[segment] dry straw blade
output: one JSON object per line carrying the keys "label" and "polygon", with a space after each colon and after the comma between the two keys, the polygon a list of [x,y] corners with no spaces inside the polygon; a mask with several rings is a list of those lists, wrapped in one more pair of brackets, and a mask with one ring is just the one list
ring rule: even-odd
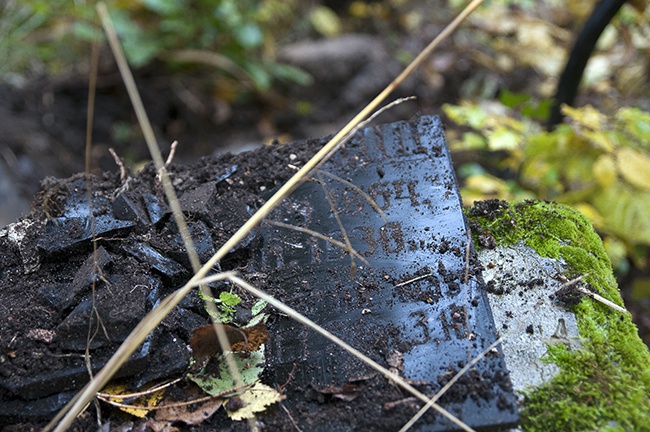
{"label": "dry straw blade", "polygon": [[[473,0],[389,85],[344,127],[311,159],[260,208],[215,254],[207,263],[198,268],[198,260],[176,199],[171,199],[175,194],[164,169],[164,162],[157,146],[149,144],[156,141],[139,96],[133,99],[134,107],[154,161],[161,173],[161,180],[166,193],[170,199],[170,206],[183,237],[194,268],[198,269],[192,279],[176,292],[166,298],[140,322],[107,363],[105,367],[75,396],[47,426],[45,430],[50,430],[56,426],[57,431],[66,430],[106,384],[149,334],[185,296],[189,291],[203,282],[202,280],[221,259],[244,239],[249,232],[257,226],[325,159],[340,146],[347,136],[384,101],[401,82],[421,64],[442,41],[447,38],[484,0]],[[135,88],[135,84],[125,61],[114,30],[111,24],[105,4],[100,2],[97,7],[116,59],[121,54],[120,71],[127,87]],[[222,278],[233,278],[233,274],[222,274]],[[424,396],[414,392],[417,397]]]}

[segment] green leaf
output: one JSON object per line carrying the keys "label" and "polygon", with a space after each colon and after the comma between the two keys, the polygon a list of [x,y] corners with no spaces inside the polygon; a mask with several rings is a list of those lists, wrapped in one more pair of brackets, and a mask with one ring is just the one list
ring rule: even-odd
{"label": "green leaf", "polygon": [[104,34],[101,30],[91,24],[92,23],[82,21],[78,21],[73,24],[72,29],[74,36],[80,39],[80,40],[91,41],[95,40],[95,38],[103,38]]}
{"label": "green leaf", "polygon": [[270,316],[270,314],[266,313],[261,313],[257,315],[253,315],[253,316],[250,321],[243,326],[243,328],[248,328],[253,327],[258,324],[262,322],[266,322]]}
{"label": "green leaf", "polygon": [[522,93],[515,93],[510,91],[504,88],[499,94],[499,101],[504,105],[510,108],[516,107],[530,100],[530,95]]}
{"label": "green leaf", "polygon": [[225,292],[221,292],[219,296],[219,300],[225,305],[233,307],[240,303],[242,300],[240,297],[235,294],[234,294],[224,291]]}
{"label": "green leaf", "polygon": [[217,321],[223,324],[230,324],[233,322],[235,313],[236,313],[235,309],[225,306],[221,305],[217,307],[215,312],[210,308],[206,308],[206,310],[211,317]]}
{"label": "green leaf", "polygon": [[639,191],[621,183],[617,183],[611,187],[600,190],[594,197],[593,204],[601,214],[605,222],[604,230],[615,234],[622,239],[634,244],[643,244],[650,245],[650,219],[648,215],[650,211],[650,191]]}
{"label": "green leaf", "polygon": [[259,299],[253,306],[252,305],[251,312],[253,316],[257,315],[267,306],[267,302],[263,300]]}
{"label": "green leaf", "polygon": [[466,150],[482,150],[487,148],[487,144],[488,142],[486,138],[482,135],[474,132],[467,132],[463,134],[461,149]]}
{"label": "green leaf", "polygon": [[182,13],[188,7],[185,1],[181,0],[140,0],[144,6],[148,9],[157,13],[161,15],[173,15]]}
{"label": "green leaf", "polygon": [[550,110],[553,104],[553,99],[545,99],[536,104],[528,104],[521,109],[522,116],[523,115],[533,119],[540,121],[546,121],[550,113]]}
{"label": "green leaf", "polygon": [[205,368],[195,374],[188,374],[188,379],[194,382],[205,392],[210,395],[220,395],[236,389],[237,385],[230,371],[225,357],[230,356],[235,363],[241,379],[241,383],[247,385],[252,385],[257,382],[261,373],[263,372],[265,359],[264,352],[264,345],[262,345],[258,351],[250,352],[229,352],[222,354],[219,358],[211,361],[219,361],[219,366],[217,371],[213,373],[206,372]]}
{"label": "green leaf", "polygon": [[141,39],[127,39],[123,41],[123,45],[124,51],[130,65],[134,68],[139,68],[147,64],[159,54],[161,46],[155,41],[147,38]]}
{"label": "green leaf", "polygon": [[292,82],[305,86],[313,84],[313,77],[308,73],[296,67],[287,64],[273,63],[267,64],[267,66],[275,78]]}
{"label": "green leaf", "polygon": [[262,44],[263,40],[263,34],[260,28],[256,24],[252,23],[248,23],[233,29],[237,41],[246,49],[257,48]]}
{"label": "green leaf", "polygon": [[626,132],[630,133],[646,148],[650,147],[650,113],[641,110],[637,108],[621,108],[617,114],[617,116],[623,123],[623,127]]}
{"label": "green leaf", "polygon": [[268,90],[271,84],[271,77],[268,70],[265,69],[262,64],[252,61],[248,61],[241,65],[248,73],[259,90]]}

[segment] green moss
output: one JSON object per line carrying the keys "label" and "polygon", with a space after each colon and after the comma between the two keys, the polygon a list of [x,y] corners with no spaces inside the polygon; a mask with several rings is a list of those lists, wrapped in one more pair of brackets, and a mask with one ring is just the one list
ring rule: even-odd
{"label": "green moss", "polygon": [[[561,431],[601,430],[650,431],[650,354],[647,347],[641,340],[629,314],[622,314],[586,296],[574,309],[582,341],[582,350],[570,350],[562,345],[550,345],[545,360],[557,364],[561,370],[551,381],[526,394],[521,413],[521,423],[525,431]],[[568,269],[567,277],[588,274],[584,280],[595,292],[619,305],[623,305],[610,264],[600,239],[588,219],[574,209],[560,204],[532,201],[513,203],[489,200],[466,210],[476,245],[486,244],[492,236],[498,244],[506,246],[522,242],[537,251],[541,256],[564,260]]]}

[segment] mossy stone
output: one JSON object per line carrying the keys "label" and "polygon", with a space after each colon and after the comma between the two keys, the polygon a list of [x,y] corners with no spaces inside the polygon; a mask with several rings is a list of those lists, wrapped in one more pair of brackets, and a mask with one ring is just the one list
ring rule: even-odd
{"label": "mossy stone", "polygon": [[[525,431],[556,431],[608,430],[637,431],[650,430],[650,354],[647,347],[640,338],[630,315],[621,313],[589,297],[585,297],[573,307],[582,341],[582,350],[570,350],[562,344],[549,345],[545,361],[557,364],[561,372],[548,382],[526,393],[521,412],[521,425]],[[495,243],[506,247],[521,241],[542,256],[562,260],[566,265],[568,278],[585,275],[584,281],[594,292],[619,305],[623,305],[609,259],[604,249],[600,238],[587,218],[571,207],[550,202],[528,201],[510,203],[495,199],[477,203],[465,211],[477,246]]]}

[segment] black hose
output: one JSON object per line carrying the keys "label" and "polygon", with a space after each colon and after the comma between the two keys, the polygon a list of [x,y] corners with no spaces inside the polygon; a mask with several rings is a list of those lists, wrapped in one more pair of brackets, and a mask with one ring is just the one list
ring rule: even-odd
{"label": "black hose", "polygon": [[582,76],[587,63],[598,40],[603,31],[620,9],[626,0],[601,0],[595,7],[580,33],[574,45],[564,71],[560,78],[548,120],[548,129],[552,130],[562,119],[560,108],[562,104],[573,105]]}

